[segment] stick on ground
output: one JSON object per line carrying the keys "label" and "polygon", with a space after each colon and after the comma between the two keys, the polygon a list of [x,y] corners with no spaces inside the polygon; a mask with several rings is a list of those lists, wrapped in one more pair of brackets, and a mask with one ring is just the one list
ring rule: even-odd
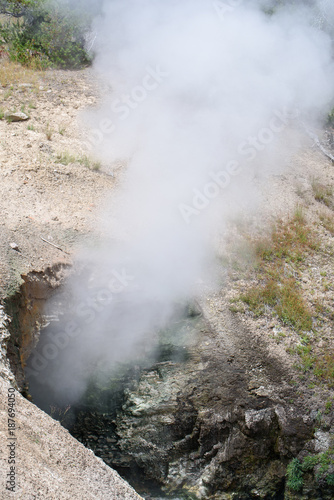
{"label": "stick on ground", "polygon": [[41,240],[59,250],[68,255],[70,255],[70,253],[64,250],[60,247],[52,243],[41,236],[40,235]]}

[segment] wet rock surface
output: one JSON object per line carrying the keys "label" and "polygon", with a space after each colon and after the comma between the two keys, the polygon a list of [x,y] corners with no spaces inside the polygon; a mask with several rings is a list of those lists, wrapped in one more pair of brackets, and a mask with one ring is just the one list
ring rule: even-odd
{"label": "wet rock surface", "polygon": [[72,434],[130,481],[145,498],[169,497],[234,499],[333,498],[333,488],[325,482],[320,486],[311,475],[305,478],[304,490],[296,494],[286,487],[286,467],[292,458],[328,450],[332,444],[333,420],[330,416],[319,424],[316,413],[308,402],[290,382],[290,372],[286,366],[266,352],[266,348],[255,338],[227,310],[221,313],[227,330],[222,331],[208,321],[210,314],[204,307],[201,316],[191,321],[192,341],[186,345],[188,356],[181,360],[164,359],[148,366],[132,368],[109,389],[90,388],[82,402],[72,409],[67,423]]}

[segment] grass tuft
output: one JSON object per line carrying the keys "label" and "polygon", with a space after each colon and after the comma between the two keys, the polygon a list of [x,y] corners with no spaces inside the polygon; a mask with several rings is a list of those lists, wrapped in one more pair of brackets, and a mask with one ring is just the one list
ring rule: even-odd
{"label": "grass tuft", "polygon": [[88,156],[75,156],[66,151],[66,152],[61,153],[57,154],[56,159],[56,163],[60,163],[61,164],[66,165],[74,163],[78,163],[83,166],[92,170],[97,171],[101,168],[101,164],[100,162],[91,160]]}
{"label": "grass tuft", "polygon": [[73,154],[72,156],[69,152],[65,151],[65,152],[57,154],[55,162],[58,163],[62,164],[66,166],[77,161],[77,159]]}
{"label": "grass tuft", "polygon": [[312,329],[312,313],[303,298],[300,290],[296,282],[293,278],[288,278],[276,281],[268,276],[264,285],[256,286],[252,288],[239,298],[247,304],[252,312],[257,316],[263,314],[266,306],[272,307],[281,321],[285,324],[294,328],[298,331],[306,331]]}
{"label": "grass tuft", "polygon": [[53,133],[54,132],[52,128],[51,128],[49,123],[48,122],[45,128],[45,134],[48,141],[51,141]]}
{"label": "grass tuft", "polygon": [[80,157],[78,160],[79,163],[87,168],[89,168],[95,171],[96,171],[100,170],[101,166],[101,164],[100,162],[91,160],[87,155]]}
{"label": "grass tuft", "polygon": [[313,179],[311,184],[312,186],[313,194],[315,198],[318,202],[322,203],[328,207],[331,208],[333,207],[333,188],[320,183],[317,179]]}

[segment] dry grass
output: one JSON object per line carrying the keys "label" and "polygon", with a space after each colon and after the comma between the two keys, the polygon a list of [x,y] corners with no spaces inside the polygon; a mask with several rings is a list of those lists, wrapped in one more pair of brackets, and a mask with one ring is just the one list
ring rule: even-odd
{"label": "dry grass", "polygon": [[285,223],[280,220],[274,227],[271,238],[266,238],[253,242],[257,258],[262,266],[269,262],[276,262],[277,265],[283,261],[290,262],[299,262],[303,261],[306,253],[311,250],[316,250],[318,247],[318,242],[313,233],[308,226],[301,208],[297,207],[294,216]]}
{"label": "dry grass", "polygon": [[271,237],[258,240],[252,242],[254,247],[257,260],[257,268],[259,275],[260,284],[253,286],[239,298],[249,306],[250,310],[257,316],[264,314],[266,306],[272,309],[283,323],[293,328],[297,331],[306,331],[312,329],[312,312],[303,297],[299,283],[295,276],[286,274],[286,264],[298,266],[304,260],[306,255],[318,248],[318,239],[308,225],[301,209],[297,208],[294,216],[285,223],[281,221],[274,227]]}
{"label": "dry grass", "polygon": [[317,201],[324,204],[325,205],[330,208],[333,208],[334,204],[333,195],[333,189],[331,186],[327,186],[321,183],[316,179],[313,179],[311,184],[312,186],[313,194],[316,200]]}
{"label": "dry grass", "polygon": [[48,141],[51,141],[54,130],[51,128],[49,122],[48,122],[45,128],[45,134]]}
{"label": "dry grass", "polygon": [[312,312],[303,298],[301,290],[294,278],[281,278],[277,275],[276,280],[268,276],[264,276],[264,283],[253,287],[239,298],[248,305],[250,309],[257,317],[265,312],[265,306],[271,307],[283,324],[285,324],[293,328],[297,331],[309,331],[312,327]]}
{"label": "dry grass", "polygon": [[319,214],[319,218],[323,227],[333,236],[334,236],[334,214],[328,215],[324,213],[323,214]]}
{"label": "dry grass", "polygon": [[23,83],[27,83],[36,86],[41,75],[39,71],[34,70],[24,67],[19,64],[10,61],[5,59],[0,59],[0,83],[2,87],[7,87],[14,84]]}

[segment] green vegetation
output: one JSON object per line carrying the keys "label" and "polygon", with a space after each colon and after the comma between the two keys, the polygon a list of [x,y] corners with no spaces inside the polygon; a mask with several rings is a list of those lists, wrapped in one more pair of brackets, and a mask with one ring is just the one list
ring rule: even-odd
{"label": "green vegetation", "polygon": [[98,161],[93,161],[88,157],[85,154],[85,156],[78,158],[77,161],[82,165],[95,171],[98,171],[101,167],[101,163]]}
{"label": "green vegetation", "polygon": [[299,491],[302,489],[303,485],[303,474],[301,466],[301,462],[296,458],[295,458],[288,464],[287,469],[287,487],[295,491]]}
{"label": "green vegetation", "polygon": [[73,155],[66,151],[65,152],[57,154],[55,162],[66,166],[77,161],[77,158]]}
{"label": "green vegetation", "polygon": [[87,156],[75,156],[70,153],[67,151],[57,154],[55,162],[58,163],[65,165],[68,165],[74,163],[78,163],[82,165],[95,171],[98,171],[101,167],[101,163],[97,161],[94,161]]}
{"label": "green vegetation", "polygon": [[298,331],[310,330],[312,326],[312,313],[305,301],[295,274],[287,275],[285,268],[286,264],[295,265],[304,261],[306,253],[315,250],[318,246],[317,239],[306,223],[305,219],[301,210],[298,207],[293,217],[285,223],[281,222],[274,227],[271,237],[258,241],[253,241],[257,261],[257,265],[260,275],[260,284],[254,286],[240,296],[240,300],[247,304],[252,312],[257,316],[264,314],[266,306],[272,308],[282,322]]}
{"label": "green vegetation", "polygon": [[[298,354],[300,361],[295,367],[304,373],[312,370],[313,373],[318,380],[318,381],[323,382],[330,388],[334,388],[334,351],[329,347],[323,349],[322,353],[315,353],[310,339],[305,334],[301,340],[302,344],[293,348],[289,348],[287,351],[292,354]],[[328,401],[325,413],[331,411],[332,403]]]}
{"label": "green vegetation", "polygon": [[11,60],[35,68],[42,69],[52,66],[64,68],[77,68],[90,64],[90,58],[85,49],[85,35],[89,28],[90,19],[78,9],[71,8],[63,2],[43,0],[24,0],[8,1],[0,0],[0,10],[9,12],[13,15],[7,22],[0,24],[0,38],[7,46],[8,54]]}
{"label": "green vegetation", "polygon": [[334,449],[330,449],[324,452],[314,455],[308,455],[301,461],[295,458],[288,464],[286,476],[287,476],[287,484],[288,488],[298,492],[303,488],[304,481],[303,474],[306,473],[313,473],[316,481],[325,481],[329,487],[334,485],[334,475],[331,471],[334,465]]}
{"label": "green vegetation", "polygon": [[331,413],[333,406],[333,402],[334,402],[333,400],[329,400],[326,402],[325,409],[325,413],[326,415]]}

